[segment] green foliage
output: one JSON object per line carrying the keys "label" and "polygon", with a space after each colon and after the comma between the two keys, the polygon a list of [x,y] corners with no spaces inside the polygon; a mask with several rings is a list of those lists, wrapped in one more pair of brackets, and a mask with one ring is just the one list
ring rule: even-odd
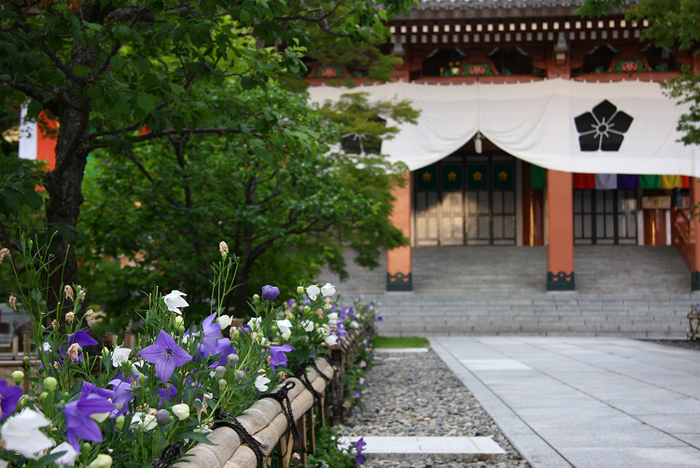
{"label": "green foliage", "polygon": [[356,468],[357,464],[355,458],[352,454],[352,446],[348,448],[339,446],[339,435],[337,429],[329,426],[319,426],[315,433],[316,448],[316,452],[308,454],[308,466],[312,468],[322,468],[326,467],[341,468]]}
{"label": "green foliage", "polygon": [[[130,160],[131,155],[145,153],[202,136],[203,146],[212,145],[213,135],[233,134],[253,137],[245,143],[245,150],[259,165],[279,163],[268,147],[271,141],[315,139],[308,131],[306,136],[284,132],[278,137],[274,117],[258,101],[245,98],[253,90],[267,91],[271,78],[282,73],[298,73],[304,68],[300,57],[312,44],[312,36],[319,33],[356,42],[367,41],[382,31],[382,19],[407,10],[409,0],[380,4],[371,0],[337,3],[312,0],[248,0],[244,2],[161,0],[149,2],[85,0],[78,2],[0,2],[0,107],[27,102],[29,118],[47,110],[60,121],[56,150],[56,170],[44,177],[49,200],[46,204],[46,222],[60,234],[56,243],[60,257],[75,251],[77,226],[82,198],[81,188],[87,157],[97,149],[108,148],[114,155],[109,162],[120,173],[129,171],[115,167]],[[182,197],[176,202],[180,215],[190,216],[193,222],[217,212],[196,209],[187,203],[186,184],[201,183],[192,179],[179,180]],[[66,281],[77,282],[77,256],[67,255]],[[151,148],[136,151],[135,144],[162,139]],[[160,220],[172,233],[176,228],[168,214]],[[183,176],[183,163],[172,174],[172,179]],[[152,235],[160,241],[170,240],[159,230]],[[149,162],[138,160],[144,176]],[[227,92],[232,82],[236,85],[237,93]],[[166,202],[172,205],[173,194],[168,192]],[[147,185],[167,184],[167,178]],[[135,187],[135,192],[142,196],[142,187]],[[191,273],[203,270],[200,263]],[[166,196],[156,196],[155,201],[164,200]]]}
{"label": "green foliage", "polygon": [[418,337],[385,337],[377,335],[374,335],[373,340],[373,344],[375,348],[428,348],[430,345],[428,338]]}
{"label": "green foliage", "polygon": [[[253,89],[244,94],[237,85],[228,85],[227,93],[236,94],[247,107],[260,109],[239,122],[240,134],[205,135],[195,139],[186,134],[144,144],[128,152],[102,154],[88,165],[84,189],[86,200],[80,224],[92,237],[91,280],[86,283],[100,302],[106,302],[109,315],[127,320],[131,307],[142,300],[139,291],[152,285],[165,290],[180,289],[187,292],[192,312],[202,314],[209,308],[209,265],[219,253],[217,247],[223,239],[240,258],[236,290],[224,309],[235,307],[238,316],[249,313],[243,298],[267,284],[276,284],[285,295],[293,291],[300,280],[309,282],[323,265],[341,270],[343,240],[356,250],[365,265],[376,266],[380,248],[392,248],[406,243],[401,233],[386,220],[391,208],[391,188],[396,180],[378,156],[360,166],[346,156],[328,153],[328,144],[339,140],[339,130],[306,104],[305,96],[286,92],[271,82],[266,93]],[[124,261],[124,269],[114,261],[103,261],[103,256]]]}

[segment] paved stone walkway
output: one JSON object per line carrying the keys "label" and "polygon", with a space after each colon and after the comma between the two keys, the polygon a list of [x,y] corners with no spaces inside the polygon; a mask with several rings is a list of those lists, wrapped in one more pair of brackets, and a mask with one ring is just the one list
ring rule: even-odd
{"label": "paved stone walkway", "polygon": [[616,337],[564,337],[482,336],[478,337],[431,337],[432,348],[474,395],[519,452],[536,468],[647,468],[700,467],[700,352]]}

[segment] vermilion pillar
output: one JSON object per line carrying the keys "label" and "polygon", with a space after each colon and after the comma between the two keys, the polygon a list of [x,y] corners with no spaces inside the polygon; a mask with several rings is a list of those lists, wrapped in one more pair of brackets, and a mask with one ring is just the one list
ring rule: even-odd
{"label": "vermilion pillar", "polygon": [[[690,216],[691,230],[691,248],[692,256],[691,287],[691,291],[700,291],[700,217],[696,216]],[[700,179],[696,178],[690,178],[690,202],[691,206],[697,206],[700,202]]]}
{"label": "vermilion pillar", "polygon": [[[387,291],[412,291],[412,284],[411,247],[407,246],[387,251]],[[394,203],[393,212],[390,219],[394,225],[403,232],[404,236],[410,239],[411,194],[411,180],[410,173],[406,173],[406,177],[408,182],[404,187],[395,186],[392,190],[392,194],[395,199]]]}
{"label": "vermilion pillar", "polygon": [[574,275],[573,213],[573,177],[571,173],[551,170],[547,170],[547,203],[548,225],[548,258],[547,291],[571,291],[575,290]]}

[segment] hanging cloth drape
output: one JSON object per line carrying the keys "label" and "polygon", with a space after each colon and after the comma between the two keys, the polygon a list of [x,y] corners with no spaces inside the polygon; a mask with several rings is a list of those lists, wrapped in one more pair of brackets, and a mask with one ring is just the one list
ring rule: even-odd
{"label": "hanging cloth drape", "polygon": [[309,88],[310,100],[320,103],[338,100],[343,93],[367,92],[371,100],[408,99],[421,113],[417,125],[402,124],[400,133],[393,139],[384,141],[381,150],[392,161],[404,161],[412,171],[434,163],[458,150],[479,131],[488,139],[507,153],[541,167],[570,172],[601,174],[679,174],[700,177],[700,153],[697,146],[686,146],[677,141],[682,135],[675,129],[679,118],[688,108],[665,96],[658,84],[637,82],[591,83],[555,79],[537,82],[513,84],[482,84],[445,86],[393,83],[349,89],[324,86]]}

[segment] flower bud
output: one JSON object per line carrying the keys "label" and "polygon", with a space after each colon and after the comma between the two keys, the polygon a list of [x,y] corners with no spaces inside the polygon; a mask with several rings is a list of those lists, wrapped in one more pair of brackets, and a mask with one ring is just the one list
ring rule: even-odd
{"label": "flower bud", "polygon": [[227,244],[223,241],[221,241],[219,245],[219,250],[223,258],[225,258],[229,252],[229,249]]}
{"label": "flower bud", "polygon": [[56,388],[58,383],[56,378],[52,377],[46,377],[43,382],[43,385],[46,391],[51,392],[55,391]]}
{"label": "flower bud", "polygon": [[258,294],[254,294],[253,297],[253,299],[255,303],[259,303],[260,301],[260,296]]}
{"label": "flower bud", "polygon": [[156,419],[159,425],[163,426],[163,425],[167,424],[168,421],[170,417],[170,413],[165,409],[160,409],[156,414]]}
{"label": "flower bud", "polygon": [[8,302],[11,308],[17,311],[16,302],[17,304],[17,297],[13,295],[10,295]]}
{"label": "flower bud", "polygon": [[44,402],[49,395],[49,393],[45,391],[39,395],[40,402]]}
{"label": "flower bud", "polygon": [[308,313],[312,310],[311,309],[309,306],[305,306],[304,308],[304,312],[307,313]]}
{"label": "flower bud", "polygon": [[175,416],[181,421],[188,418],[190,414],[190,409],[188,405],[183,403],[181,404],[177,404],[172,407],[172,411]]}
{"label": "flower bud", "polygon": [[143,386],[147,383],[147,379],[145,375],[141,374],[140,376],[139,374],[138,380],[139,384]]}
{"label": "flower bud", "polygon": [[228,382],[224,379],[223,378],[218,381],[219,388],[222,393],[226,388],[228,384]]}
{"label": "flower bud", "polygon": [[216,376],[217,378],[222,379],[223,379],[226,372],[226,368],[223,366],[217,366],[215,370]]}
{"label": "flower bud", "polygon": [[120,415],[120,416],[116,418],[115,424],[117,428],[121,430],[123,427],[125,420],[124,416],[122,415]]}
{"label": "flower bud", "polygon": [[89,468],[110,468],[112,464],[112,459],[110,455],[104,454],[100,454],[90,463]]}
{"label": "flower bud", "polygon": [[22,381],[23,380],[25,375],[24,372],[18,370],[11,373],[12,378],[16,385],[19,385]]}
{"label": "flower bud", "polygon": [[88,451],[90,451],[92,447],[90,443],[86,442],[83,442],[80,446],[81,450]]}
{"label": "flower bud", "polygon": [[297,294],[303,294],[304,292],[304,287],[302,286],[298,286],[296,290],[297,292]]}
{"label": "flower bud", "polygon": [[231,354],[227,356],[227,361],[228,365],[232,368],[236,368],[235,367],[239,361],[239,356],[236,354]]}
{"label": "flower bud", "polygon": [[183,317],[179,315],[175,315],[174,323],[176,328],[178,328],[184,325],[184,321]]}
{"label": "flower bud", "polygon": [[23,359],[23,363],[27,366],[29,365],[30,361],[30,357],[25,355]]}
{"label": "flower bud", "polygon": [[238,372],[237,370],[235,377],[235,381],[238,382],[242,381],[246,376],[245,372],[241,370],[239,370]]}

